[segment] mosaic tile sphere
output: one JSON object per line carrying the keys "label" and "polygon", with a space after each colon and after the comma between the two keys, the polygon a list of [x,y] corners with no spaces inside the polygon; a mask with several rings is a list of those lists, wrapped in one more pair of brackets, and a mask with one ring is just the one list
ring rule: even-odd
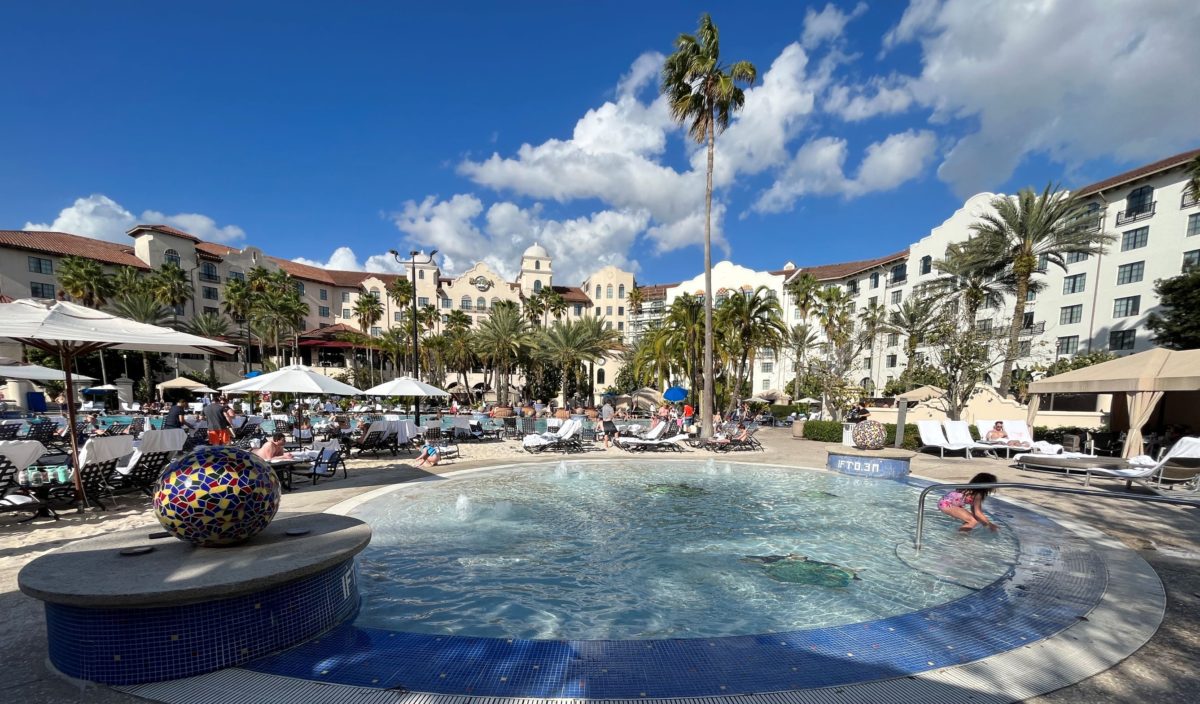
{"label": "mosaic tile sphere", "polygon": [[852,431],[852,438],[855,446],[861,449],[874,450],[883,449],[886,439],[886,432],[884,427],[881,423],[871,420],[864,420],[856,424]]}
{"label": "mosaic tile sphere", "polygon": [[227,447],[202,447],[173,461],[158,480],[154,496],[155,515],[165,529],[179,539],[201,546],[217,546],[230,545],[244,541],[264,530],[278,511],[282,487],[277,476],[267,463],[244,449]]}

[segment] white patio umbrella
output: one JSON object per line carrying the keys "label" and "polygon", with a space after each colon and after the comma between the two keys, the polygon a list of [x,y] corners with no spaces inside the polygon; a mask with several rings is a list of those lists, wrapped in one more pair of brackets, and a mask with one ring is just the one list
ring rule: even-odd
{"label": "white patio umbrella", "polygon": [[354,387],[319,373],[304,365],[292,365],[272,372],[246,379],[222,387],[218,390],[225,392],[271,392],[347,396],[361,395],[365,393]]}
{"label": "white patio umbrella", "polygon": [[398,396],[419,397],[450,396],[448,392],[411,377],[403,376],[392,380],[363,391],[363,395],[374,396]]}
{"label": "white patio umbrella", "polygon": [[114,385],[110,384],[100,385],[102,386],[89,387],[84,391],[103,391],[107,392],[112,391],[118,391],[118,388]]}
{"label": "white patio umbrella", "polygon": [[[0,304],[0,338],[19,342],[58,355],[63,368],[67,399],[74,398],[74,378],[70,370],[75,357],[104,349],[114,349],[192,354],[225,354],[234,352],[234,345],[197,336],[162,327],[140,323],[69,302],[22,299],[9,303]],[[74,432],[69,434],[73,464],[78,468],[78,440]],[[76,416],[74,404],[67,402],[68,428],[74,428]],[[86,503],[80,473],[75,471],[75,489]]]}
{"label": "white patio umbrella", "polygon": [[209,394],[216,393],[216,390],[203,385],[198,387],[193,387],[189,389],[190,393],[197,394]]}
{"label": "white patio umbrella", "polygon": [[[15,379],[33,381],[65,381],[66,375],[64,371],[34,364],[25,365],[6,365],[0,366],[0,378]],[[94,377],[78,374],[73,374],[74,380],[95,381]]]}

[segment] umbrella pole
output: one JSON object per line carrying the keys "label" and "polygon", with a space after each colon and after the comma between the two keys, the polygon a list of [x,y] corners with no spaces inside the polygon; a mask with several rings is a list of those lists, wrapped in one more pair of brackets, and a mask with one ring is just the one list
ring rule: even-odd
{"label": "umbrella pole", "polygon": [[78,437],[75,431],[76,414],[73,402],[74,394],[74,387],[70,364],[74,357],[65,351],[60,351],[60,359],[64,372],[65,391],[67,404],[67,423],[68,435],[70,443],[75,488],[83,509],[87,507],[87,498],[83,489],[79,459]]}

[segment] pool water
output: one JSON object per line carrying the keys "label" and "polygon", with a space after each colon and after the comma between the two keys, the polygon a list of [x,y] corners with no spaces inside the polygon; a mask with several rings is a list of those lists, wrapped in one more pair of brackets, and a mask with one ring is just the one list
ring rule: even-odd
{"label": "pool water", "polygon": [[821,471],[715,461],[637,461],[527,465],[445,480],[414,483],[358,506],[351,514],[371,524],[375,537],[359,559],[362,606],[356,625],[427,634],[573,640],[699,638],[801,630],[875,620],[963,598],[1009,574],[1018,557],[1018,543],[1009,532],[957,534],[957,523],[932,510],[921,556],[911,550],[919,484],[857,478]]}

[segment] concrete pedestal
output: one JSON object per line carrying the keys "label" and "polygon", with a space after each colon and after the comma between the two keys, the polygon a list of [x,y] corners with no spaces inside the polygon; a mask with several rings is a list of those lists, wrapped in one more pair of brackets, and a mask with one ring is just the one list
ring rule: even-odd
{"label": "concrete pedestal", "polygon": [[910,474],[910,461],[915,453],[896,449],[864,450],[852,447],[831,445],[826,447],[828,453],[827,468],[847,475],[889,479],[902,479]]}
{"label": "concrete pedestal", "polygon": [[305,514],[277,519],[261,533],[238,547],[198,548],[171,537],[150,538],[161,531],[157,525],[76,541],[30,562],[17,577],[21,591],[46,603],[50,661],[63,673],[80,679],[123,685],[187,677],[236,665],[298,644],[354,616],[359,602],[353,559],[370,541],[371,528],[357,519],[329,514]]}

